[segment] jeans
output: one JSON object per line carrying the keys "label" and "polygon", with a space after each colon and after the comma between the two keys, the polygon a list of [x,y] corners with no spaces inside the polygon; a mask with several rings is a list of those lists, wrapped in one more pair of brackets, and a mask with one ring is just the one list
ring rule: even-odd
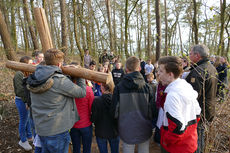
{"label": "jeans", "polygon": [[90,127],[80,128],[72,128],[70,132],[71,139],[72,141],[73,149],[73,153],[81,153],[81,142],[83,145],[83,153],[90,153],[91,151],[92,135],[92,126],[88,126]]}
{"label": "jeans", "polygon": [[[138,145],[138,153],[149,153],[149,140],[151,139],[148,139],[148,140],[142,143],[136,145]],[[135,144],[128,144],[124,142],[123,143],[123,153],[134,153],[135,148]]]}
{"label": "jeans", "polygon": [[107,142],[109,142],[111,150],[111,153],[119,153],[119,137],[117,137],[113,139],[105,139],[97,137],[96,138],[96,142],[97,140],[98,147],[100,151],[100,153],[108,153]]}
{"label": "jeans", "polygon": [[40,147],[35,147],[34,153],[42,153],[42,148]]}
{"label": "jeans", "polygon": [[27,141],[27,138],[32,138],[31,126],[30,123],[29,116],[29,112],[26,108],[26,106],[24,102],[19,98],[16,97],[15,99],[15,103],[18,110],[19,116],[19,132],[20,140],[23,142]]}
{"label": "jeans", "polygon": [[68,151],[70,140],[70,136],[68,131],[55,135],[51,136],[39,136],[41,141],[42,149],[42,153],[68,153]]}
{"label": "jeans", "polygon": [[204,152],[205,142],[205,135],[204,126],[203,128],[202,123],[199,123],[197,128],[198,140],[198,147],[196,151],[196,153],[203,153]]}

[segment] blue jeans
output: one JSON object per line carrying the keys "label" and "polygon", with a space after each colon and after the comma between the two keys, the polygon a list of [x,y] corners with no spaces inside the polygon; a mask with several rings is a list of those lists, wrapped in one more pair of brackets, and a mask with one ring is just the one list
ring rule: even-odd
{"label": "blue jeans", "polygon": [[39,136],[41,141],[42,149],[42,153],[68,153],[68,151],[70,140],[70,136],[68,131],[55,135],[51,136]]}
{"label": "blue jeans", "polygon": [[16,97],[15,99],[15,103],[18,110],[19,116],[19,130],[20,140],[23,142],[27,141],[27,138],[32,138],[31,125],[30,126],[29,114],[29,110],[26,109],[26,105],[25,104],[21,99]]}
{"label": "blue jeans", "polygon": [[119,153],[119,137],[117,137],[113,139],[105,139],[97,137],[96,138],[96,142],[97,140],[98,147],[100,151],[100,153],[108,153],[107,142],[109,142],[111,150],[111,153]]}
{"label": "blue jeans", "polygon": [[34,153],[42,153],[42,148],[40,147],[35,147]]}
{"label": "blue jeans", "polygon": [[72,138],[73,149],[73,153],[81,153],[80,148],[81,150],[81,141],[83,145],[83,153],[90,153],[91,151],[92,135],[92,126],[88,126],[90,127],[82,128],[72,128],[70,132],[71,140]]}

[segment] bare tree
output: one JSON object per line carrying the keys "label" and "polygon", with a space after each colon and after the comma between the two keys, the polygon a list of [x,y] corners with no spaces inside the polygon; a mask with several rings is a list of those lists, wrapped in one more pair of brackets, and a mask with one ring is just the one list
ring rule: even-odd
{"label": "bare tree", "polygon": [[128,12],[129,0],[126,0],[125,7],[125,54],[127,59],[129,57],[128,46],[128,29],[129,21],[130,17],[136,6],[139,0],[136,0],[129,14]]}
{"label": "bare tree", "polygon": [[148,25],[148,29],[147,44],[147,55],[150,59],[151,51],[151,20],[150,5],[150,0],[147,0],[147,11]]}
{"label": "bare tree", "polygon": [[68,43],[67,40],[67,25],[66,10],[66,5],[65,0],[59,0],[60,4],[61,12],[61,27],[62,41],[62,45],[61,49],[62,47],[62,52],[66,54],[67,54]]}
{"label": "bare tree", "polygon": [[155,0],[155,6],[156,22],[157,33],[156,36],[156,61],[160,58],[161,48],[161,20],[160,5],[160,0]]}
{"label": "bare tree", "polygon": [[198,38],[198,30],[197,19],[196,21],[197,17],[197,4],[196,0],[193,0],[193,8],[194,12],[193,19],[193,27],[192,25],[193,29],[193,33],[195,34],[194,40],[195,38],[195,44],[198,44],[199,43]]}
{"label": "bare tree", "polygon": [[27,4],[27,0],[23,0],[24,8],[23,6],[24,14],[24,15],[28,23],[29,29],[31,36],[34,48],[34,50],[38,50],[39,49],[39,45],[36,37],[34,28],[30,17],[29,9]]}
{"label": "bare tree", "polygon": [[109,30],[110,44],[110,50],[114,50],[114,47],[113,44],[114,46],[113,35],[111,22],[111,9],[110,0],[105,0],[106,4],[107,11],[108,21]]}
{"label": "bare tree", "polygon": [[223,3],[222,0],[220,0],[220,7],[221,11],[220,16],[221,23],[220,32],[219,45],[217,54],[220,55],[222,55],[223,57],[224,51],[224,32],[225,18],[226,2],[226,0],[223,0]]}
{"label": "bare tree", "polygon": [[169,55],[168,54],[168,24],[167,15],[168,17],[167,12],[167,2],[168,1],[164,0],[165,15],[165,56]]}
{"label": "bare tree", "polygon": [[12,43],[11,44],[10,34],[9,34],[7,26],[4,20],[3,14],[2,13],[0,9],[0,33],[2,41],[3,41],[5,53],[8,60],[12,60],[16,61],[16,57]]}

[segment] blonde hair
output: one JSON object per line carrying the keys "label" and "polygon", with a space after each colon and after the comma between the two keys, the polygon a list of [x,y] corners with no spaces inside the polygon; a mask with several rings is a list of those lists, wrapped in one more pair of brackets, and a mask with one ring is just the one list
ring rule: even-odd
{"label": "blonde hair", "polygon": [[44,55],[45,61],[47,66],[48,65],[57,65],[62,62],[64,61],[64,53],[61,51],[57,49],[53,48],[48,50],[47,50]]}
{"label": "blonde hair", "polygon": [[128,58],[126,62],[126,68],[131,72],[138,71],[138,69],[140,66],[140,61],[137,57],[133,56],[132,56]]}

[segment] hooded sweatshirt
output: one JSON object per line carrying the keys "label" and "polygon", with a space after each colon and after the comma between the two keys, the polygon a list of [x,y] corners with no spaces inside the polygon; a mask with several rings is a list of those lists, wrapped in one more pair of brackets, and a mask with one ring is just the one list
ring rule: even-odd
{"label": "hooded sweatshirt", "polygon": [[113,103],[111,112],[118,120],[118,125],[119,135],[122,140],[126,143],[131,144],[137,144],[142,143],[146,141],[151,137],[152,133],[152,123],[151,121],[157,114],[156,106],[154,104],[154,96],[152,88],[146,83],[143,77],[140,72],[135,71],[124,76],[123,80],[116,86],[114,91],[113,98]]}
{"label": "hooded sweatshirt", "polygon": [[56,66],[46,66],[38,65],[34,73],[28,77],[27,82],[28,86],[27,87],[31,93],[32,112],[35,125],[35,130],[39,136],[50,136],[62,133],[71,129],[75,122],[79,120],[79,118],[76,107],[75,103],[74,98],[81,98],[85,97],[86,93],[86,87],[84,79],[78,79],[77,82],[78,85],[74,84],[69,78],[62,74],[62,72],[60,68]]}
{"label": "hooded sweatshirt", "polygon": [[109,111],[110,111],[111,104],[112,100],[112,95],[110,94],[103,94],[102,96],[98,97],[95,98],[92,107],[92,113],[91,120],[94,122],[95,126],[95,133],[96,137],[98,137],[106,139],[112,139],[117,137],[118,135],[116,120],[112,117]]}
{"label": "hooded sweatshirt", "polygon": [[199,116],[201,112],[201,109],[197,100],[198,94],[189,83],[188,83],[183,79],[179,78],[169,84],[165,90],[165,93],[167,93],[166,100],[163,109],[164,109],[163,124],[161,128],[161,144],[164,149],[171,153],[177,153],[182,151],[182,149],[184,153],[190,153],[194,152],[197,148],[197,123],[199,120]]}

